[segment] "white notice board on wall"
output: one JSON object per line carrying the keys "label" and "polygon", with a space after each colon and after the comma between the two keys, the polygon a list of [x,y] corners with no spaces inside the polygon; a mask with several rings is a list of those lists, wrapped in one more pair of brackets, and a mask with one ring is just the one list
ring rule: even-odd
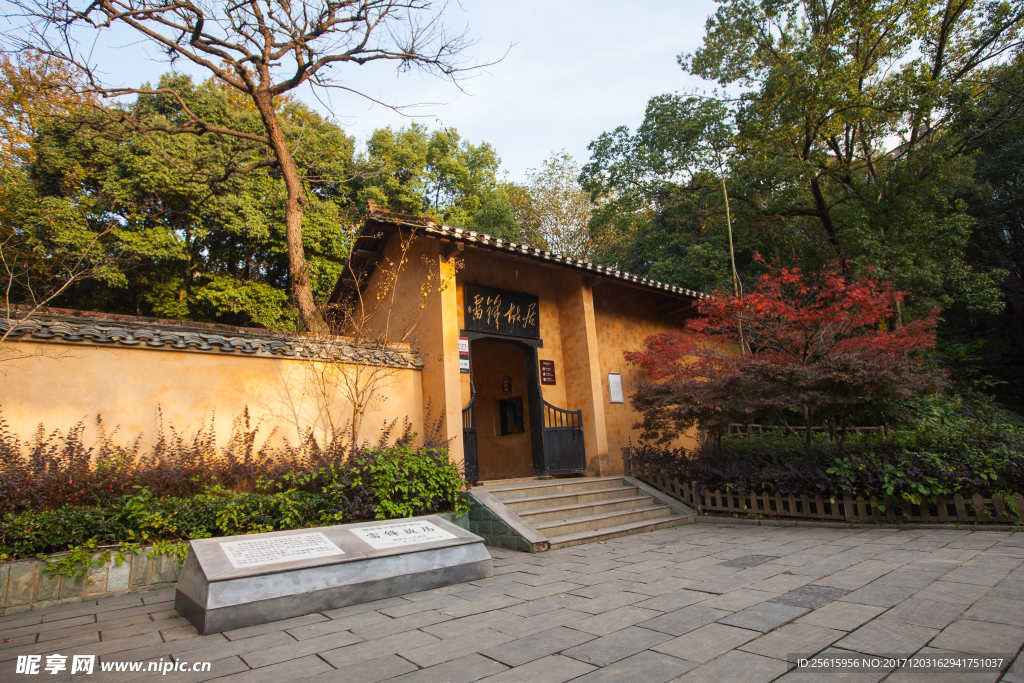
{"label": "white notice board on wall", "polygon": [[607,378],[608,376],[609,397],[610,403],[624,403],[624,397],[621,377],[621,373],[608,373]]}

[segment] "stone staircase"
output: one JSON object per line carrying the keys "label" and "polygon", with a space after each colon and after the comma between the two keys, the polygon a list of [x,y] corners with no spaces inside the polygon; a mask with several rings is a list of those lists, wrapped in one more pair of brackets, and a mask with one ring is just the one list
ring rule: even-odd
{"label": "stone staircase", "polygon": [[534,550],[553,549],[604,540],[658,529],[694,521],[695,511],[632,477],[598,477],[532,481],[490,485],[474,488],[471,494],[474,498],[527,540]]}

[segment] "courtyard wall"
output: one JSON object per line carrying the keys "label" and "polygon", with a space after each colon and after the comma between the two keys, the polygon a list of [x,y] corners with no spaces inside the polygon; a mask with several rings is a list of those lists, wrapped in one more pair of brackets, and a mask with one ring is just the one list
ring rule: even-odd
{"label": "courtyard wall", "polygon": [[[161,423],[189,437],[214,420],[219,444],[229,439],[232,420],[249,411],[251,425],[260,424],[260,444],[269,437],[294,443],[310,428],[322,442],[329,436],[332,423],[340,428],[349,423],[350,404],[335,390],[325,396],[314,389],[313,380],[320,364],[304,359],[300,349],[309,340],[250,329],[69,312],[60,315],[47,315],[32,323],[19,340],[5,343],[21,358],[4,362],[0,368],[0,410],[10,432],[27,439],[42,424],[48,432],[67,429],[81,420],[87,424],[86,443],[91,445],[99,435],[95,417],[100,414],[108,431],[118,427],[117,443],[129,443],[140,435],[143,452],[151,446]],[[408,417],[421,440],[424,430],[420,355],[408,346],[396,353],[396,365],[387,384],[364,414],[360,438],[375,442],[387,422]]]}

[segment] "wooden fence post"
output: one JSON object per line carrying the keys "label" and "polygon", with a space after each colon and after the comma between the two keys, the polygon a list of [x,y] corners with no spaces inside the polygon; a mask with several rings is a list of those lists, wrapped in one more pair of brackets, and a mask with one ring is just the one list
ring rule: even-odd
{"label": "wooden fence post", "polygon": [[978,522],[985,521],[992,521],[990,516],[986,510],[985,501],[980,494],[975,493],[972,499],[973,505]]}
{"label": "wooden fence post", "polygon": [[958,521],[963,522],[968,522],[969,520],[965,506],[963,497],[959,494],[954,495],[954,503],[957,515]]}
{"label": "wooden fence post", "polygon": [[857,520],[857,516],[854,507],[852,496],[848,494],[843,494],[843,501],[845,517],[847,522],[854,522]]}

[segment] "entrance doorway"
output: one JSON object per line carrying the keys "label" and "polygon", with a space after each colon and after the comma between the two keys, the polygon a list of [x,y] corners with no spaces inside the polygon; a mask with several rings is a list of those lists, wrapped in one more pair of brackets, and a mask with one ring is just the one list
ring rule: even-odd
{"label": "entrance doorway", "polygon": [[487,339],[478,339],[471,342],[471,379],[475,392],[476,442],[478,459],[479,479],[484,480],[530,477],[536,474],[532,433],[535,426],[533,411],[535,389],[531,384],[528,370],[526,349],[514,343]]}
{"label": "entrance doorway", "polygon": [[543,400],[539,375],[537,346],[530,342],[463,331],[470,338],[470,376],[471,398],[462,415],[466,479],[470,481],[519,478],[547,475],[585,473],[585,453],[582,426],[582,411],[561,409]]}

